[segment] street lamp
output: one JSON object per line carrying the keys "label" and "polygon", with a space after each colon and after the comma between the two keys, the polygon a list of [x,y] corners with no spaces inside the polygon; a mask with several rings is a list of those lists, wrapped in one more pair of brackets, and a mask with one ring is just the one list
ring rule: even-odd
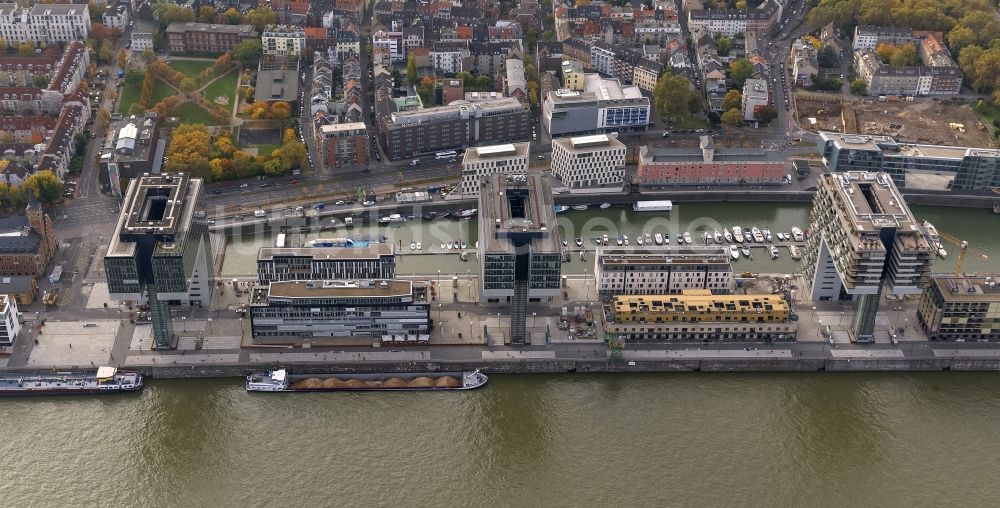
{"label": "street lamp", "polygon": [[816,306],[812,306],[812,315],[814,323],[815,325],[816,321]]}

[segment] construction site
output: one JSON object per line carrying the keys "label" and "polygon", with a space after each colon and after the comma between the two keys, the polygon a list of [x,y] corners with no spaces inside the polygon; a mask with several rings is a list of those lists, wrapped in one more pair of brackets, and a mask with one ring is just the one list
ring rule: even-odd
{"label": "construction site", "polygon": [[795,95],[797,118],[803,128],[814,132],[822,130],[840,132],[891,136],[899,141],[938,145],[980,147],[994,147],[990,130],[977,116],[971,106],[950,101],[922,98],[912,101],[871,98],[845,98],[839,95],[797,91]]}

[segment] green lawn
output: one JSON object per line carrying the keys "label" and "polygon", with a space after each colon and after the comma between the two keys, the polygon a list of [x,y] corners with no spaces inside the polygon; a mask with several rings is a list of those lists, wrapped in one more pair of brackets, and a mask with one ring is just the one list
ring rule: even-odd
{"label": "green lawn", "polygon": [[233,69],[217,79],[203,89],[202,92],[206,99],[214,102],[216,98],[225,95],[229,102],[225,104],[225,107],[232,109],[236,95],[236,89],[238,77],[238,73],[237,69]]}
{"label": "green lawn", "polygon": [[705,129],[709,128],[709,124],[706,119],[705,119],[700,116],[694,116],[678,115],[675,119],[672,125],[672,129],[684,129],[688,130]]}
{"label": "green lawn", "polygon": [[219,124],[207,111],[197,104],[192,102],[187,102],[180,105],[175,112],[175,116],[179,118],[182,122],[189,123],[200,123],[206,125],[217,125]]}
{"label": "green lawn", "polygon": [[195,77],[204,70],[212,66],[214,62],[208,61],[178,60],[172,60],[167,62],[169,66],[189,77]]}
{"label": "green lawn", "polygon": [[991,101],[988,102],[984,101],[982,105],[973,104],[973,110],[979,114],[983,121],[991,131],[995,131],[996,129],[993,124],[994,120],[1000,119],[1000,108]]}
{"label": "green lawn", "polygon": [[268,145],[256,145],[258,151],[258,155],[269,156],[276,149],[280,148],[281,145]]}
{"label": "green lawn", "polygon": [[158,103],[166,97],[176,94],[177,92],[172,88],[161,80],[157,79],[153,90],[150,107]]}
{"label": "green lawn", "polygon": [[141,85],[142,84],[133,86],[126,83],[121,90],[120,99],[118,109],[123,115],[127,113],[132,104],[139,100]]}

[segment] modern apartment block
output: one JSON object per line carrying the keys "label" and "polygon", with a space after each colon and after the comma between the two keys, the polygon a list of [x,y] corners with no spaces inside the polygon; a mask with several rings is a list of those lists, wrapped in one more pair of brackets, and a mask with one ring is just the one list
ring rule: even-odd
{"label": "modern apartment block", "polygon": [[918,307],[917,320],[920,326],[931,340],[1000,341],[1000,279],[1000,275],[974,274],[961,275],[935,274],[930,277],[930,285],[922,296]]}
{"label": "modern apartment block", "polygon": [[104,264],[110,297],[116,300],[148,303],[152,319],[154,343],[157,349],[170,349],[174,343],[169,305],[179,305],[197,307],[208,306],[213,290],[213,259],[207,224],[204,219],[195,218],[203,192],[203,180],[180,173],[166,174],[144,175],[131,181],[125,195],[115,232],[104,258]]}
{"label": "modern apartment block", "polygon": [[728,148],[716,148],[713,139],[709,136],[701,136],[699,148],[651,148],[645,145],[640,148],[636,182],[648,186],[718,185],[735,184],[780,184],[786,174],[784,156],[779,152],[756,149]]}
{"label": "modern apartment block", "polygon": [[[394,248],[391,243],[376,243],[361,247],[313,247],[295,248],[269,247],[260,249],[257,260],[257,273],[261,285],[266,285],[271,282],[297,280],[356,280],[389,279],[395,278],[395,259]],[[341,239],[346,243],[349,239]]]}
{"label": "modern apartment block", "polygon": [[261,35],[262,49],[264,54],[284,56],[300,56],[305,46],[305,31],[300,27],[288,25],[267,25]]}
{"label": "modern apartment block", "polygon": [[742,93],[742,114],[745,121],[752,121],[756,120],[756,115],[758,111],[769,104],[769,95],[767,83],[766,79],[746,79]]}
{"label": "modern apartment block", "polygon": [[578,137],[552,139],[551,168],[553,175],[567,187],[576,188],[595,187],[607,185],[619,185],[623,182],[626,148],[616,137],[605,134]]}
{"label": "modern apartment block", "polygon": [[980,192],[1000,186],[1000,150],[995,149],[930,145],[897,142],[893,137],[826,132],[820,132],[817,147],[829,172],[862,171],[876,171],[888,173],[897,186],[905,187],[910,173],[917,175],[940,173],[954,175],[950,190]]}
{"label": "modern apartment block", "polygon": [[120,197],[122,193],[122,183],[146,173],[154,174],[159,172],[162,163],[167,141],[159,139],[157,116],[155,112],[148,112],[143,115],[135,115],[115,120],[110,125],[99,154],[99,178],[102,186],[111,189],[112,194]]}
{"label": "modern apartment block", "polygon": [[713,294],[728,294],[732,292],[734,283],[730,256],[724,248],[716,246],[694,246],[676,247],[664,246],[638,247],[598,247],[596,254],[594,272],[598,297],[605,301],[618,295],[655,295],[680,294],[683,290],[704,289]]}
{"label": "modern apartment block", "polygon": [[795,339],[797,328],[788,302],[779,295],[758,294],[714,295],[710,290],[685,290],[678,294],[616,296],[610,301],[609,312],[611,319],[605,322],[606,335],[620,337],[627,342],[676,342],[791,341]]}
{"label": "modern apartment block", "polygon": [[243,41],[258,38],[258,33],[252,25],[223,25],[192,22],[176,22],[170,24],[166,30],[168,48],[172,54],[187,53],[219,53],[228,51]]}
{"label": "modern apartment block", "polygon": [[0,36],[9,44],[17,44],[25,42],[49,44],[59,42],[85,41],[89,35],[91,24],[90,14],[87,4],[53,4],[32,2],[32,6],[23,8],[14,3],[0,4]]}
{"label": "modern apartment block", "polygon": [[413,341],[430,333],[429,303],[415,301],[412,282],[401,280],[296,280],[270,283],[267,287],[254,289],[249,305],[252,337],[255,342],[261,343],[278,338],[355,338],[378,339],[384,336],[413,337]]}
{"label": "modern apartment block", "polygon": [[803,261],[807,298],[814,301],[853,299],[857,302],[855,316],[851,329],[852,339],[861,342],[873,342],[876,315],[883,290],[899,296],[920,294],[928,284],[933,253],[931,245],[924,231],[916,221],[891,178],[883,173],[847,172],[820,175],[811,213],[810,235],[807,239]]}
{"label": "modern apartment block", "polygon": [[530,143],[514,143],[500,145],[473,147],[466,150],[463,156],[462,165],[462,181],[460,185],[461,194],[475,196],[479,194],[483,179],[495,174],[527,174],[530,155]]}
{"label": "modern apartment block", "polygon": [[0,294],[0,348],[10,348],[16,339],[21,327],[18,316],[19,314],[17,304],[14,299],[6,294]]}
{"label": "modern apartment block", "polygon": [[515,98],[501,97],[477,102],[458,101],[445,106],[399,110],[394,106],[378,120],[386,151],[391,160],[442,150],[469,147],[477,144],[504,143],[527,140],[530,136],[528,108]]}
{"label": "modern apartment block", "polygon": [[561,279],[561,249],[551,190],[546,179],[537,175],[504,175],[496,174],[484,179],[479,196],[479,217],[480,302],[510,303],[511,326],[509,340],[513,344],[524,344],[526,340],[526,309],[528,301],[539,301],[543,298],[551,299],[559,295]]}
{"label": "modern apartment block", "polygon": [[643,96],[639,87],[632,85],[622,85],[617,79],[603,78],[598,74],[585,74],[584,79],[584,88],[583,92],[566,89],[549,92],[544,98],[542,106],[542,123],[552,137],[613,132],[646,130],[650,120],[650,98]]}
{"label": "modern apartment block", "polygon": [[884,43],[895,45],[907,44],[913,42],[913,34],[911,29],[903,27],[875,26],[869,25],[859,25],[855,27],[852,49],[856,51],[864,49],[875,50],[879,44]]}
{"label": "modern apartment block", "polygon": [[365,167],[370,161],[370,144],[366,126],[364,122],[348,122],[346,123],[335,123],[320,126],[317,135],[319,143],[321,164],[326,168],[342,167],[346,166]]}

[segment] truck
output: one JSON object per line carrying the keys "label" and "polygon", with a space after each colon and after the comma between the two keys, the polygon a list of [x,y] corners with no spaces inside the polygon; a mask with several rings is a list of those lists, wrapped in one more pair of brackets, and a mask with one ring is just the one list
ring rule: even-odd
{"label": "truck", "polygon": [[63,268],[61,265],[57,265],[53,270],[49,278],[50,283],[54,284],[59,281],[63,273]]}

